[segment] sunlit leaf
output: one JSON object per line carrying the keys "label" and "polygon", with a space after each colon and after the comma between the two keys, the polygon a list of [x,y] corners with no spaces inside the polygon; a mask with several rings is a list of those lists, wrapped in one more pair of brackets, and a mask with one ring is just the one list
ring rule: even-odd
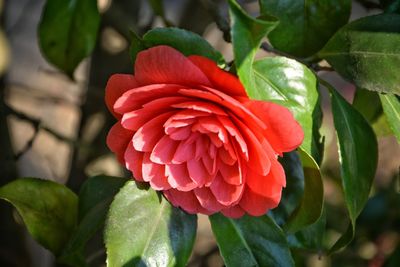
{"label": "sunlit leaf", "polygon": [[244,266],[276,267],[280,266],[284,267],[295,266],[284,234],[280,228],[274,222],[269,216],[255,217],[245,216],[239,219],[234,220],[225,217],[220,214],[210,215],[210,220],[213,232],[216,238],[222,256],[227,267]]}
{"label": "sunlit leaf", "polygon": [[322,1],[316,0],[301,1],[297,0],[260,0],[261,8],[261,13],[271,15],[277,17],[281,23],[270,33],[268,37],[271,43],[275,48],[293,55],[301,57],[307,57],[312,55],[319,51],[334,33],[342,26],[346,24],[349,18],[351,10],[351,0],[326,0]]}
{"label": "sunlit leaf", "polygon": [[0,198],[5,200],[12,204],[17,210],[23,219],[26,226],[29,232],[36,241],[56,255],[60,253],[71,235],[77,223],[78,205],[78,199],[76,195],[65,186],[51,181],[34,178],[21,178],[10,183],[0,188]]}
{"label": "sunlit leaf", "polygon": [[197,217],[194,215],[190,215],[177,208],[172,207],[166,200],[151,189],[140,189],[134,181],[129,181],[116,196],[111,205],[106,224],[105,233],[105,241],[107,252],[107,261],[109,266],[117,267],[140,266],[185,266],[192,250],[196,233],[197,223]]}
{"label": "sunlit leaf", "polygon": [[379,15],[364,17],[358,20],[352,22],[341,29],[334,35],[323,49],[318,53],[319,57],[326,59],[340,75],[356,84],[358,87],[374,91],[394,93],[400,94],[400,52],[400,15],[396,14],[381,14]]}

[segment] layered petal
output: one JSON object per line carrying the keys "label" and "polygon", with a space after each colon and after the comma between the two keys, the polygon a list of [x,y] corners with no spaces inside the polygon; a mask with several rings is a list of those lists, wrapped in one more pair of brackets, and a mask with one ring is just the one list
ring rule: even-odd
{"label": "layered petal", "polygon": [[122,116],[121,115],[115,112],[113,107],[118,98],[124,93],[129,90],[138,87],[138,84],[135,79],[133,75],[127,74],[113,74],[109,79],[106,86],[105,93],[105,102],[107,107],[112,114],[118,119]]}
{"label": "layered petal", "polygon": [[207,77],[212,84],[212,87],[222,91],[226,94],[236,96],[247,96],[245,89],[237,77],[228,72],[225,71],[219,68],[215,62],[207,58],[200,56],[192,55],[188,57]]}
{"label": "layered petal", "polygon": [[135,64],[135,79],[142,85],[166,83],[169,84],[179,84],[191,86],[204,85],[211,85],[206,75],[194,64],[186,57],[184,55],[173,48],[168,46],[160,45],[140,52],[137,56]]}
{"label": "layered petal", "polygon": [[289,152],[301,145],[304,137],[304,133],[299,123],[294,118],[291,112],[286,108],[274,103],[270,102],[252,100],[247,102],[246,105],[254,114],[264,121],[267,126],[264,132],[266,138],[276,152],[280,154],[283,152]]}
{"label": "layered petal", "polygon": [[107,136],[106,142],[108,147],[110,148],[110,150],[116,154],[118,160],[123,164],[124,164],[124,157],[125,151],[132,138],[133,132],[122,127],[122,126],[119,120],[110,130]]}

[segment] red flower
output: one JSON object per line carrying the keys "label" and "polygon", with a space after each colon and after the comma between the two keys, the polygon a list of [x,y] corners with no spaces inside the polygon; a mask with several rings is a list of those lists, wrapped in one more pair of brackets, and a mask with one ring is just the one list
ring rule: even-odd
{"label": "red flower", "polygon": [[303,130],[286,108],[270,102],[250,100],[237,77],[220,69],[213,61],[201,56],[185,56],[169,46],[157,46],[139,53],[135,63],[135,75],[115,74],[109,79],[106,90],[106,105],[118,120],[109,133],[107,139],[108,146],[138,181],[149,182],[152,188],[162,191],[164,195],[173,205],[181,208],[190,213],[212,214],[221,211],[225,216],[236,218],[246,213],[255,216],[263,215],[270,209],[276,207],[280,201],[282,189],[285,185],[285,172],[276,157],[284,152],[292,151],[300,145],[303,139]]}

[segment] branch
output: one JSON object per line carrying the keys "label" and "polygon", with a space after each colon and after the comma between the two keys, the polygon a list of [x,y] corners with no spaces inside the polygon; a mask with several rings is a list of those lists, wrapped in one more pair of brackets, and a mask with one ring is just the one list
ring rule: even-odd
{"label": "branch", "polygon": [[48,127],[42,124],[41,120],[34,118],[31,117],[19,111],[18,111],[6,104],[5,105],[5,110],[6,114],[12,115],[16,117],[21,120],[23,120],[30,123],[33,127],[35,131],[33,136],[32,137],[27,143],[23,149],[15,155],[15,159],[17,160],[18,159],[31,148],[40,130],[43,130],[47,132],[60,141],[62,141],[69,144],[73,146],[82,146],[86,145],[76,140],[63,135]]}

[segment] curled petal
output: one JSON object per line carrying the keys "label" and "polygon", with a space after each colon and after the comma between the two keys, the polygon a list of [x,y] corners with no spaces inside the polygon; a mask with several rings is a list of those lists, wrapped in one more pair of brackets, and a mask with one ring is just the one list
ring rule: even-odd
{"label": "curled petal", "polygon": [[167,135],[164,135],[157,143],[154,147],[150,157],[151,161],[155,163],[162,164],[170,164],[172,161],[176,152],[178,146],[180,142],[172,139]]}
{"label": "curled petal", "polygon": [[243,86],[237,77],[228,72],[225,71],[219,68],[214,61],[204,57],[195,55],[193,55],[188,57],[195,65],[201,69],[204,74],[208,77],[214,88],[216,88],[229,95],[248,96]]}
{"label": "curled petal", "polygon": [[237,205],[221,210],[221,213],[227,217],[237,219],[235,218],[239,218],[245,214],[245,211],[238,205]]}
{"label": "curled petal", "polygon": [[183,192],[178,190],[172,189],[163,192],[165,197],[175,206],[177,207],[181,207],[183,209],[187,212],[193,214],[199,213],[199,212],[204,214],[211,215],[213,212],[203,208],[195,196],[193,192]]}
{"label": "curled petal", "polygon": [[126,128],[123,128],[119,121],[110,129],[110,130],[107,136],[107,140],[106,141],[107,145],[110,149],[113,152],[117,155],[117,159],[123,164],[124,164],[124,157],[125,151],[128,145],[131,140],[133,132],[125,129]]}
{"label": "curled petal", "polygon": [[194,181],[190,179],[187,168],[185,163],[181,164],[169,164],[165,165],[165,173],[168,179],[168,181],[172,188],[176,188],[180,191],[188,191],[192,190],[197,187],[197,185]]}
{"label": "curled petal", "polygon": [[134,149],[132,141],[128,144],[124,154],[125,165],[127,169],[131,171],[134,177],[137,181],[144,181],[142,174],[142,172],[143,152],[139,152]]}
{"label": "curled petal", "polygon": [[152,151],[154,147],[160,139],[164,136],[164,132],[163,125],[167,119],[167,118],[171,116],[173,112],[169,112],[162,115],[157,116],[146,123],[140,128],[138,130],[133,136],[132,140],[134,146],[136,150],[144,152],[148,152]]}
{"label": "curled petal", "polygon": [[135,79],[133,75],[125,74],[113,74],[109,79],[106,86],[105,93],[105,102],[107,107],[112,114],[118,119],[122,116],[121,115],[115,112],[113,107],[118,98],[124,93],[129,90],[138,87],[138,84]]}
{"label": "curled petal", "polygon": [[267,127],[264,132],[265,136],[275,151],[280,154],[283,152],[289,152],[301,145],[304,137],[304,133],[300,125],[294,118],[291,112],[286,108],[274,103],[269,102],[252,100],[245,103],[246,105],[252,112],[266,123]]}
{"label": "curled petal", "polygon": [[201,206],[208,210],[215,212],[217,212],[226,207],[217,201],[215,197],[212,193],[209,188],[205,187],[201,187],[203,188],[198,188],[194,189],[194,193],[199,202]]}
{"label": "curled petal", "polygon": [[137,56],[135,64],[135,78],[141,85],[164,83],[173,84],[196,85],[211,85],[208,79],[200,69],[181,53],[173,48],[168,46],[160,45],[140,52]]}
{"label": "curled petal", "polygon": [[217,201],[223,205],[227,206],[235,204],[239,201],[242,195],[243,191],[244,185],[232,185],[225,182],[221,175],[217,173],[217,174],[214,179],[210,186],[210,188],[212,192],[217,200]]}
{"label": "curled petal", "polygon": [[156,190],[166,190],[171,188],[171,186],[168,182],[167,178],[165,175],[165,166],[163,165],[157,164],[151,161],[150,158],[150,153],[144,153],[142,170],[143,176],[143,180],[149,182],[150,182],[151,187]]}
{"label": "curled petal", "polygon": [[244,191],[243,195],[239,203],[240,207],[244,210],[249,214],[253,216],[261,216],[266,214],[268,210],[275,208],[279,203],[281,195],[276,196],[273,198],[267,198],[253,192],[250,188],[246,187]]}

